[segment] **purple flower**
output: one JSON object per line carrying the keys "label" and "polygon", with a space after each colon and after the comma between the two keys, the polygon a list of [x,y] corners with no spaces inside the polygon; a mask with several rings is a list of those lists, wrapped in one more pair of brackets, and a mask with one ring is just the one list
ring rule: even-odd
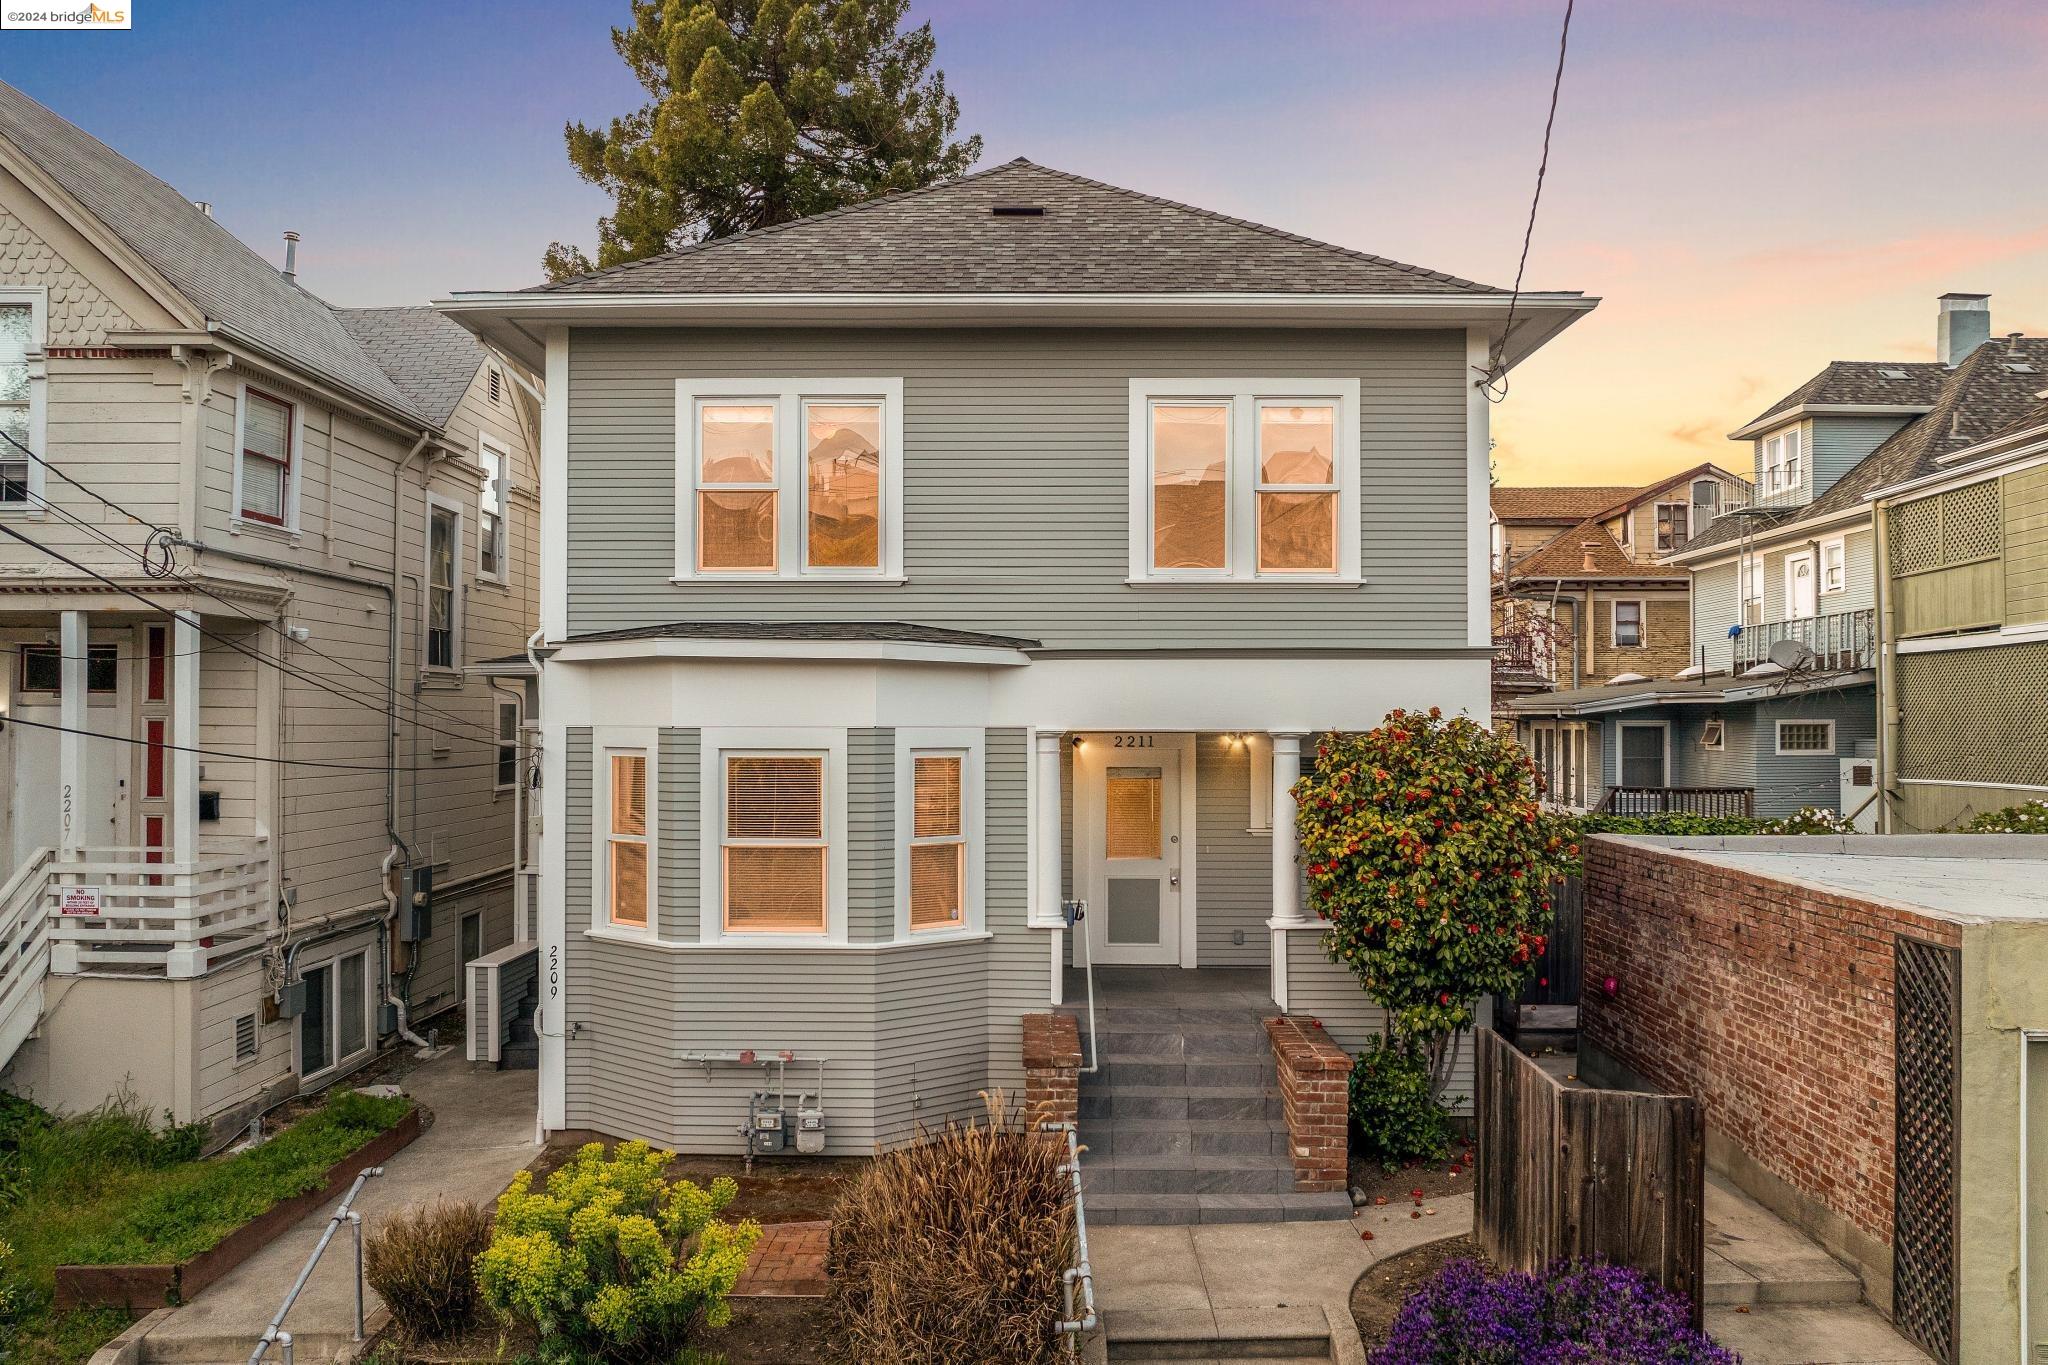
{"label": "purple flower", "polygon": [[1478,1262],[1467,1259],[1448,1264],[1405,1301],[1385,1344],[1371,1355],[1371,1365],[1739,1365],[1739,1357],[1689,1326],[1689,1304],[1632,1269],[1600,1263],[1558,1262],[1539,1277],[1520,1272],[1488,1273]]}

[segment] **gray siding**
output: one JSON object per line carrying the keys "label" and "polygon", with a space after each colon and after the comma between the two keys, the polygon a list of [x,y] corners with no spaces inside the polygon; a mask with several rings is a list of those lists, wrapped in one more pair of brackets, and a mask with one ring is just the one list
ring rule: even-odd
{"label": "gray siding", "polygon": [[[1320,1021],[1333,1041],[1355,1055],[1370,1037],[1385,1031],[1385,1011],[1371,1000],[1348,967],[1329,961],[1320,933],[1289,932],[1287,936],[1288,1014],[1311,1016]],[[1446,1092],[1460,1112],[1469,1112],[1473,1087],[1474,1050],[1469,1038],[1460,1038],[1460,1047]]]}
{"label": "gray siding", "polygon": [[1906,423],[1907,418],[1872,416],[1835,416],[1814,418],[1806,423],[1810,454],[1808,462],[1809,499],[1819,497],[1887,437]]}
{"label": "gray siding", "polygon": [[665,941],[694,942],[701,937],[701,734],[697,729],[664,729],[659,735],[659,829],[658,872],[660,887],[657,932]]}
{"label": "gray siding", "polygon": [[[1755,705],[1756,814],[1777,819],[1810,805],[1834,810],[1840,803],[1840,759],[1855,755],[1858,743],[1876,738],[1876,689],[1867,686],[1770,700]],[[1834,720],[1836,724],[1836,752],[1823,756],[1781,756],[1776,753],[1776,720]]]}
{"label": "gray siding", "polygon": [[1725,673],[1732,667],[1733,647],[1727,628],[1740,620],[1738,571],[1735,561],[1697,569],[1691,577],[1693,646],[1695,658],[1703,647],[1706,651],[1710,668]]}
{"label": "gray siding", "polygon": [[986,925],[992,935],[986,1003],[989,1029],[989,1083],[1021,1098],[1024,1081],[1021,1054],[1021,1015],[1048,1008],[1053,953],[1043,931],[1027,930],[1030,810],[1027,783],[1032,757],[1026,732],[1021,727],[989,730],[986,737]]}
{"label": "gray siding", "polygon": [[895,731],[891,727],[848,731],[848,938],[854,942],[881,942],[895,937],[895,859],[894,836]]}
{"label": "gray siding", "polygon": [[[1466,603],[1465,342],[1461,331],[1069,331],[989,330],[869,332],[588,329],[572,333],[569,390],[569,596],[571,633],[694,619],[898,619],[1032,637],[1067,648],[1464,644]],[[1308,586],[1128,587],[1128,381],[1135,377],[1358,377],[1361,381],[1363,589]],[[672,583],[675,541],[676,379],[688,376],[845,376],[903,376],[906,585]]]}
{"label": "gray siding", "polygon": [[[1226,746],[1220,735],[1202,734],[1196,740],[1197,794],[1197,965],[1201,967],[1265,967],[1271,958],[1267,922],[1271,915],[1272,835],[1249,832],[1251,760],[1248,748]],[[1243,943],[1232,942],[1235,934],[1243,935]]]}

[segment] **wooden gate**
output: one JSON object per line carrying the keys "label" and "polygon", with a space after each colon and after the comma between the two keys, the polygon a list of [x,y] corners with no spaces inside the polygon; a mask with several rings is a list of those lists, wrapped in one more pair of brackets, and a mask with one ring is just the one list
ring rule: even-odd
{"label": "wooden gate", "polygon": [[1700,1325],[1704,1263],[1704,1110],[1692,1096],[1569,1088],[1546,1074],[1535,1062],[1490,1029],[1477,1033],[1477,1116],[1479,1161],[1475,1211],[1478,1242],[1485,1255],[1502,1267],[1537,1272],[1559,1258],[1598,1259],[1632,1267],[1691,1301],[1694,1326]]}

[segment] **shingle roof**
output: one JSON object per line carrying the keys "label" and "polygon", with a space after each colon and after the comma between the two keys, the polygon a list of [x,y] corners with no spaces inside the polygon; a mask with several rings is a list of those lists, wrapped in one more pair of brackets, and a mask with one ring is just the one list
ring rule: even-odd
{"label": "shingle roof", "polygon": [[[1098,293],[1279,292],[1377,294],[1502,294],[1506,291],[1048,168],[1021,158],[986,171],[541,286],[528,293]],[[1036,207],[1043,216],[998,216],[997,205]]]}
{"label": "shingle roof", "polygon": [[681,621],[658,625],[575,635],[561,642],[565,644],[656,639],[850,641],[913,643],[1018,650],[1040,649],[1038,640],[898,622],[781,622]]}
{"label": "shingle roof", "polygon": [[1560,486],[1494,487],[1491,491],[1491,506],[1496,517],[1504,522],[1577,522],[1639,492],[1640,485],[1615,486]]}
{"label": "shingle roof", "polygon": [[[1561,532],[1509,566],[1508,575],[1541,578],[1616,578],[1633,580],[1661,578],[1686,579],[1689,571],[1675,566],[1631,560],[1598,519],[1588,519]],[[1585,563],[1589,552],[1592,558],[1591,568]]]}
{"label": "shingle roof", "polygon": [[1744,425],[1748,426],[1804,404],[1875,405],[1924,405],[1934,402],[1949,371],[1939,362],[1833,361],[1817,374]]}
{"label": "shingle roof", "polygon": [[332,310],[339,322],[431,423],[445,427],[488,354],[475,336],[429,306],[393,307]]}
{"label": "shingle roof", "polygon": [[[1783,523],[1849,510],[1864,502],[1874,490],[1934,472],[1942,455],[1980,443],[2024,420],[2041,406],[2038,395],[2048,378],[2048,338],[1998,339],[1981,344],[1952,369],[1935,365],[1941,380],[1925,400],[1931,408],[1904,424],[1811,503],[1752,517],[1749,524],[1753,534]],[[1691,551],[1736,539],[1741,532],[1735,516],[1723,516],[1687,547]],[[2016,362],[2033,368],[2016,371],[2008,367]]]}
{"label": "shingle roof", "polygon": [[0,133],[227,334],[400,413],[414,413],[412,404],[384,371],[359,348],[325,304],[294,285],[177,190],[6,83],[0,81]]}

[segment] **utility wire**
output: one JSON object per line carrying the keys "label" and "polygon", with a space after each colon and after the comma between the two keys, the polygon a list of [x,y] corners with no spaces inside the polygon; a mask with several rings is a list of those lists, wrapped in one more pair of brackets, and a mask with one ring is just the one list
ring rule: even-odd
{"label": "utility wire", "polygon": [[1569,32],[1575,0],[1567,0],[1560,40],[1559,52],[1543,137],[1542,148],[1532,201],[1504,328],[1480,384],[1490,401],[1497,404],[1505,399],[1509,390],[1504,354],[1514,323],[1549,158],[1551,141],[1568,47]]}
{"label": "utility wire", "polygon": [[[154,746],[167,750],[258,763],[383,774],[389,771],[404,773],[439,773],[497,768],[497,762],[490,762],[387,768],[382,764],[351,764],[308,759],[257,755],[195,746],[184,746],[166,742]],[[0,719],[0,727],[18,725],[91,739],[134,746],[149,746],[152,742],[146,738],[115,735],[22,718],[14,713]]]}
{"label": "utility wire", "polygon": [[[386,692],[394,705],[384,713],[398,719],[397,709],[409,704],[415,713],[408,723],[425,728],[420,715],[434,715],[453,724],[467,726],[484,742],[495,742],[495,736],[488,725],[435,708],[416,697],[404,698],[388,680],[375,677],[309,643],[295,640],[275,622],[253,614],[211,588],[176,572],[174,554],[178,536],[119,505],[36,453],[5,432],[0,432],[0,439],[115,512],[150,530],[146,553],[125,545],[40,494],[28,493],[36,502],[120,551],[140,561],[145,572],[153,578],[168,579],[219,602],[233,612]],[[161,545],[161,560],[155,558]]]}

